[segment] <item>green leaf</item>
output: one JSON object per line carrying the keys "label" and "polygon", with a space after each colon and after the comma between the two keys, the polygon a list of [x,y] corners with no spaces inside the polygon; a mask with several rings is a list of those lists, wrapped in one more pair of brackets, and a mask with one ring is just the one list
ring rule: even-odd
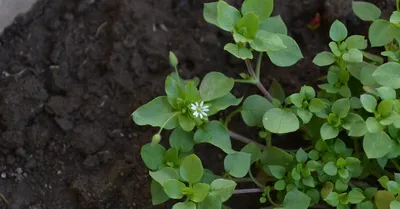
{"label": "green leaf", "polygon": [[381,124],[380,126],[380,123],[373,117],[369,117],[368,119],[367,117],[366,124],[367,128],[370,133],[376,133],[382,130],[383,128]]}
{"label": "green leaf", "polygon": [[288,133],[293,132],[299,129],[299,122],[296,116],[291,112],[277,108],[274,108],[269,110],[264,114],[263,119],[263,125],[265,129],[273,133],[281,134],[284,133]]}
{"label": "green leaf", "polygon": [[178,104],[177,103],[178,99],[182,99],[184,97],[182,87],[178,79],[180,78],[176,77],[175,79],[176,74],[172,74],[168,76],[167,77],[165,83],[165,91],[167,95],[168,102],[170,103],[173,108],[178,108]]}
{"label": "green leaf", "polygon": [[194,136],[194,141],[197,143],[208,143],[212,144],[217,147],[221,148],[224,152],[229,153],[232,151],[231,141],[227,130],[226,129],[220,122],[216,121],[212,121],[210,122],[205,124],[200,127],[196,132]]}
{"label": "green leaf", "polygon": [[394,11],[391,16],[390,18],[390,22],[394,24],[396,24],[400,23],[400,12],[398,11]]}
{"label": "green leaf", "polygon": [[200,181],[203,175],[203,170],[204,172],[203,166],[201,161],[196,155],[192,154],[183,159],[183,160],[180,167],[180,175],[182,179],[190,183],[196,183]]}
{"label": "green leaf", "polygon": [[303,58],[303,56],[299,47],[295,40],[288,36],[282,34],[278,34],[278,35],[281,39],[286,47],[285,49],[277,51],[268,51],[267,53],[272,63],[280,67],[288,67],[293,65]]}
{"label": "green leaf", "polygon": [[191,81],[187,81],[185,85],[185,101],[188,102],[196,102],[200,99],[200,95],[199,91],[196,86],[196,84],[194,80],[189,80]]}
{"label": "green leaf", "polygon": [[253,143],[249,143],[249,144],[242,148],[241,152],[242,152],[246,153],[251,154],[251,164],[255,162],[260,159],[262,152],[261,154],[261,149],[257,144]]}
{"label": "green leaf", "polygon": [[346,169],[339,169],[338,172],[339,176],[343,179],[347,179],[349,176],[350,175],[348,170]]}
{"label": "green leaf", "polygon": [[150,144],[145,144],[141,149],[141,155],[142,159],[147,167],[152,170],[157,170],[163,163],[164,159],[164,155],[166,151],[164,147],[159,144],[148,143]]}
{"label": "green leaf", "polygon": [[344,118],[348,115],[350,108],[350,100],[347,98],[343,98],[338,100],[337,100],[333,103],[332,108],[331,107],[333,113],[334,113],[340,118]]}
{"label": "green leaf", "polygon": [[332,41],[332,42],[329,43],[329,46],[332,52],[336,57],[340,57],[342,54],[342,52],[340,51],[338,46],[337,43]]}
{"label": "green leaf", "polygon": [[308,160],[308,155],[301,147],[296,153],[296,158],[297,162],[304,163]]}
{"label": "green leaf", "polygon": [[382,99],[383,100],[392,100],[396,99],[396,91],[393,89],[389,87],[384,86],[376,89],[379,95]]}
{"label": "green leaf", "polygon": [[390,208],[390,203],[395,200],[395,197],[390,192],[386,191],[378,191],[375,196],[374,198],[377,209],[386,209]]}
{"label": "green leaf", "polygon": [[197,205],[197,209],[221,209],[222,207],[222,202],[219,197],[218,194],[214,194],[212,191],[206,198],[206,199]]}
{"label": "green leaf", "polygon": [[224,30],[230,32],[232,31],[234,27],[241,17],[241,15],[239,11],[234,7],[229,5],[229,4],[222,0],[220,0],[217,5],[217,22],[219,27]]}
{"label": "green leaf", "polygon": [[269,166],[274,165],[276,165],[284,167],[287,169],[291,168],[291,166],[294,160],[294,157],[290,154],[283,150],[277,147],[273,146],[270,147],[264,150],[260,159],[262,165],[264,170],[268,175],[272,175]]}
{"label": "green leaf", "polygon": [[380,19],[373,22],[369,29],[369,38],[372,47],[376,47],[383,46],[391,42],[397,35],[397,30],[396,26],[392,24],[388,21],[386,20]]}
{"label": "green leaf", "polygon": [[251,51],[247,48],[245,47],[247,46],[242,46],[231,43],[229,43],[224,46],[224,50],[228,51],[230,53],[236,57],[240,59],[253,59],[253,55]]}
{"label": "green leaf", "polygon": [[297,112],[297,114],[302,120],[304,124],[310,123],[309,122],[312,118],[313,114],[307,110],[302,108],[298,108],[296,114]]}
{"label": "green leaf", "polygon": [[396,24],[400,23],[400,12],[398,11],[394,11],[392,15],[390,17],[390,22]]}
{"label": "green leaf", "polygon": [[400,202],[397,200],[395,200],[391,202],[390,205],[390,209],[400,209]]}
{"label": "green leaf", "polygon": [[255,39],[251,42],[250,41],[250,46],[255,50],[260,52],[279,51],[286,49],[286,47],[283,41],[279,35],[280,34],[276,34],[261,30],[259,30],[256,35]]}
{"label": "green leaf", "polygon": [[224,74],[217,72],[209,72],[204,78],[200,85],[200,95],[203,101],[210,101],[215,99],[220,98],[228,94],[232,89],[234,85],[234,79],[226,77]]}
{"label": "green leaf", "polygon": [[193,193],[190,197],[190,200],[197,203],[203,201],[206,197],[208,194],[210,190],[210,185],[203,183],[198,183],[193,186]]}
{"label": "green leaf", "polygon": [[225,171],[226,171],[232,176],[237,178],[241,178],[245,176],[248,172],[250,168],[251,160],[251,154],[246,153],[242,152],[238,152],[227,155],[224,160],[224,165]]}
{"label": "green leaf", "polygon": [[286,183],[283,179],[279,179],[281,180],[276,181],[274,185],[274,189],[278,191],[281,191],[285,189],[286,187]]}
{"label": "green leaf", "polygon": [[187,132],[182,129],[182,128],[179,127],[175,129],[170,136],[169,141],[171,147],[174,147],[178,149],[182,152],[188,152],[194,148],[195,143],[193,139],[194,135],[193,132]]}
{"label": "green leaf", "polygon": [[272,13],[274,6],[274,1],[272,0],[246,0],[242,5],[241,12],[242,10],[242,14],[255,13],[260,19],[260,21],[263,21],[268,19]]}
{"label": "green leaf", "polygon": [[334,150],[336,153],[341,154],[345,153],[347,149],[346,145],[342,140],[338,139],[336,139],[334,145]]}
{"label": "green leaf", "polygon": [[318,113],[322,111],[326,108],[326,105],[321,99],[315,98],[310,101],[309,109],[311,111],[309,112]]}
{"label": "green leaf", "polygon": [[324,199],[326,199],[332,192],[334,188],[334,186],[331,182],[327,181],[327,183],[326,181],[322,189],[321,190],[321,197]]}
{"label": "green leaf", "polygon": [[371,113],[374,113],[377,106],[377,100],[372,95],[366,94],[362,94],[364,95],[361,95],[360,99],[363,106],[365,110]]}
{"label": "green leaf", "polygon": [[353,35],[349,37],[348,37],[345,42],[347,44],[347,48],[350,49],[356,49],[363,50],[367,48],[368,42],[365,38],[364,36],[358,35]]}
{"label": "green leaf", "polygon": [[372,209],[376,208],[372,202],[368,200],[369,201],[364,201],[358,204],[357,205],[357,209]]}
{"label": "green leaf", "polygon": [[385,132],[381,131],[382,132],[374,133],[368,133],[364,136],[363,145],[363,146],[365,153],[369,159],[374,159],[383,157],[391,151],[393,147],[393,144],[391,139]]}
{"label": "green leaf", "polygon": [[400,68],[400,64],[395,62],[388,62],[378,67],[374,73],[373,72],[373,77],[374,77],[377,83],[383,86],[390,87],[394,89],[399,89],[400,87],[400,72],[398,69]]}
{"label": "green leaf", "polygon": [[202,183],[211,184],[211,182],[213,182],[216,178],[217,180],[217,177],[212,171],[208,169],[204,169],[203,176],[200,182]]}
{"label": "green leaf", "polygon": [[339,129],[327,123],[324,123],[321,128],[320,131],[321,138],[324,140],[332,139],[338,136],[339,132]]}
{"label": "green leaf", "polygon": [[285,175],[286,174],[286,170],[285,167],[277,165],[272,165],[268,166],[270,173],[271,171],[272,176],[278,179],[282,179]]}
{"label": "green leaf", "polygon": [[224,96],[213,100],[209,101],[208,105],[210,106],[209,108],[209,112],[206,113],[208,114],[206,115],[211,116],[222,110],[224,110],[229,107],[232,106],[236,106],[240,104],[242,100],[242,98],[237,98],[233,95],[230,93],[229,93]]}
{"label": "green leaf", "polygon": [[311,198],[311,202],[312,204],[316,204],[319,203],[320,199],[320,192],[316,189],[310,189],[308,190],[307,190],[306,194]]}
{"label": "green leaf", "polygon": [[259,28],[261,30],[268,31],[266,32],[276,33],[280,34],[287,35],[287,28],[280,15],[276,15],[278,16],[270,17],[265,21],[261,21]]}
{"label": "green leaf", "polygon": [[379,8],[373,4],[368,2],[360,1],[353,1],[352,6],[354,12],[361,20],[368,21],[374,21],[379,19],[381,15],[381,12]]}
{"label": "green leaf", "polygon": [[284,199],[283,204],[284,208],[287,209],[306,209],[310,206],[311,198],[302,192],[301,192],[296,189],[287,193]]}
{"label": "green leaf", "polygon": [[165,182],[163,186],[165,192],[168,196],[169,197],[173,199],[179,199],[183,198],[183,194],[182,191],[186,186],[185,184],[175,179],[171,179],[166,181]]}
{"label": "green leaf", "polygon": [[345,25],[341,22],[338,20],[336,20],[331,26],[329,34],[331,39],[334,41],[338,42],[342,41],[347,37],[348,33],[348,32]]}
{"label": "green leaf", "polygon": [[273,79],[269,90],[268,90],[273,98],[275,98],[282,102],[284,101],[286,97],[285,93],[283,89],[279,83],[276,79]]}
{"label": "green leaf", "polygon": [[171,147],[171,148],[167,150],[164,156],[164,162],[167,166],[172,167],[178,167],[180,165],[179,152],[177,148]]}
{"label": "green leaf", "polygon": [[317,65],[318,66],[328,66],[332,64],[336,61],[335,56],[335,55],[330,52],[325,51],[315,55],[317,56],[313,59],[313,63]]}
{"label": "green leaf", "polygon": [[352,124],[350,129],[349,132],[349,136],[356,137],[360,137],[365,135],[368,131],[366,124],[364,121],[357,121]]}
{"label": "green leaf", "polygon": [[170,105],[166,96],[161,96],[154,99],[148,103],[140,107],[135,111],[132,114],[133,121],[138,125],[142,126],[145,125],[150,125],[154,127],[163,127],[168,130],[174,129],[178,124],[177,118],[177,114]]}
{"label": "green leaf", "polygon": [[249,126],[258,126],[262,125],[262,119],[265,112],[274,107],[268,100],[261,96],[257,95],[252,95],[248,97],[247,97],[243,104],[241,112],[241,115],[245,123]]}
{"label": "green leaf", "polygon": [[378,190],[378,188],[374,187],[369,187],[365,189],[364,192],[365,195],[367,199],[372,199],[376,194]]}
{"label": "green leaf", "polygon": [[225,179],[215,179],[211,184],[211,190],[214,194],[218,195],[220,200],[223,202],[227,201],[232,195],[232,194],[235,189],[237,184],[234,181]]}
{"label": "green leaf", "polygon": [[154,172],[150,171],[149,172],[149,173],[153,180],[154,180],[160,184],[160,185],[164,185],[165,181],[169,180],[170,179],[178,179],[178,174],[176,170],[170,167],[165,167],[159,170]]}
{"label": "green leaf", "polygon": [[189,132],[190,130],[191,132],[196,125],[196,123],[194,119],[188,115],[178,115],[178,119],[180,127],[184,130]]}
{"label": "green leaf", "polygon": [[309,177],[302,178],[302,183],[306,186],[314,188],[315,186],[315,181],[313,177],[311,176],[307,176]]}
{"label": "green leaf", "polygon": [[356,97],[351,97],[350,100],[351,105],[351,109],[359,109],[363,108],[362,104],[360,99]]}
{"label": "green leaf", "polygon": [[347,52],[346,51],[343,55],[343,60],[347,61],[348,62],[355,63],[359,63],[363,62],[363,56],[362,52],[358,49],[353,48],[351,49]]}
{"label": "green leaf", "polygon": [[152,204],[154,205],[158,205],[163,203],[170,199],[169,198],[166,194],[165,195],[164,188],[159,183],[153,180],[151,182],[151,188]]}
{"label": "green leaf", "polygon": [[325,201],[330,205],[335,207],[339,205],[339,195],[335,192],[333,192],[329,194],[324,200]]}
{"label": "green leaf", "polygon": [[385,100],[385,101],[380,102],[377,109],[378,109],[378,111],[381,115],[383,117],[388,117],[393,111],[393,101],[389,100]]}
{"label": "green leaf", "polygon": [[205,20],[206,21],[211,24],[218,26],[219,26],[218,23],[217,17],[218,9],[218,2],[213,2],[209,3],[204,3],[203,16]]}
{"label": "green leaf", "polygon": [[382,187],[384,187],[386,189],[388,188],[388,184],[390,180],[387,176],[383,176],[379,178],[378,181]]}
{"label": "green leaf", "polygon": [[293,94],[288,97],[288,98],[290,102],[296,106],[296,107],[301,108],[303,104],[303,102],[305,98],[304,99],[304,94],[296,93]]}
{"label": "green leaf", "polygon": [[323,169],[325,173],[331,176],[336,176],[338,171],[335,163],[333,162],[329,162],[326,164],[325,165]]}
{"label": "green leaf", "polygon": [[[259,29],[259,20],[258,16],[254,13],[247,13],[239,20],[235,26],[234,30],[238,33],[244,37],[248,40],[250,40],[254,39]],[[246,41],[240,41],[235,39],[236,42],[248,42]]]}
{"label": "green leaf", "polygon": [[179,202],[181,203],[177,203],[171,208],[174,209],[196,209],[196,207],[195,203],[191,202]]}

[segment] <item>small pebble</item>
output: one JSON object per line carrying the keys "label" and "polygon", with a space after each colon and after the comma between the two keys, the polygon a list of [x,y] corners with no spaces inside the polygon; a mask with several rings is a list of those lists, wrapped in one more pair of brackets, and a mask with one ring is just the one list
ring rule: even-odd
{"label": "small pebble", "polygon": [[22,174],[23,172],[22,167],[21,169],[20,167],[16,169],[16,171],[18,174]]}
{"label": "small pebble", "polygon": [[1,178],[5,179],[7,176],[7,174],[3,172],[1,175]]}
{"label": "small pebble", "polygon": [[61,175],[62,171],[61,173],[61,170],[58,170],[57,173],[57,175]]}

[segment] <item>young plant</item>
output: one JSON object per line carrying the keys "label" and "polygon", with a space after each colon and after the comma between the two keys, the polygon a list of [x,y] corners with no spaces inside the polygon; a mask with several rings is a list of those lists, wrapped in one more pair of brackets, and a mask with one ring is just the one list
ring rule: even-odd
{"label": "young plant", "polygon": [[[326,83],[321,84],[318,93],[312,86],[303,86],[298,93],[286,96],[278,82],[273,81],[268,91],[260,81],[261,64],[264,53],[277,66],[286,67],[294,64],[303,57],[296,42],[288,36],[286,27],[280,16],[270,17],[273,7],[273,0],[245,0],[239,10],[222,0],[204,4],[204,17],[206,21],[232,34],[232,42],[225,45],[224,49],[247,64],[247,72],[240,74],[242,79],[230,78],[219,72],[209,72],[202,80],[180,78],[178,67],[178,58],[170,52],[170,64],[175,70],[165,80],[165,96],[161,96],[140,107],[131,114],[136,125],[159,127],[151,142],[142,146],[141,155],[152,179],[151,185],[152,201],[154,205],[163,203],[170,199],[182,200],[174,205],[172,209],[219,209],[225,207],[224,203],[233,195],[255,193],[260,194],[260,204],[269,204],[276,208],[297,209],[332,206],[343,209],[354,207],[366,209],[396,209],[400,207],[399,199],[400,187],[399,175],[393,172],[400,172],[398,161],[400,154],[400,102],[397,98],[397,93],[400,88],[400,65],[396,57],[386,56],[387,61],[381,57],[367,52],[368,42],[363,35],[349,35],[345,25],[338,20],[333,23],[330,30],[330,51],[320,53],[313,59],[316,65],[328,68]],[[195,146],[205,142],[218,147],[224,154],[224,172],[218,175],[203,167],[201,160],[193,151]],[[277,135],[290,133],[300,131],[311,146],[296,151],[283,149],[273,145],[272,138]],[[244,123],[259,133],[258,139],[249,139],[229,129],[230,120],[237,114],[241,115]],[[357,15],[364,20],[377,22],[381,11],[369,3],[354,2],[353,7]],[[263,96],[253,95],[238,98],[231,93],[236,83],[245,83],[257,86]],[[397,50],[400,33],[393,33],[391,40],[384,44],[387,52]],[[169,138],[169,148],[160,145],[162,130],[172,131]],[[216,114],[230,107],[237,107],[225,118],[218,118]],[[231,138],[247,144],[239,150],[232,149]],[[252,182],[255,187],[240,189],[235,187],[242,182]],[[373,33],[377,29],[370,29],[370,41],[372,46],[378,46]],[[258,54],[255,69],[252,62],[253,54]],[[397,30],[394,16],[389,24]]]}

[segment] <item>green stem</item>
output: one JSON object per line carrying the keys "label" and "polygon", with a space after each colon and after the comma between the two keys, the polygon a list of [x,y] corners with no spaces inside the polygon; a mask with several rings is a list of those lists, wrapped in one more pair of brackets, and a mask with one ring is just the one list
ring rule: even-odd
{"label": "green stem", "polygon": [[260,80],[260,71],[262,59],[263,52],[260,52],[257,60],[256,71],[256,76],[257,80]]}
{"label": "green stem", "polygon": [[[260,75],[257,76],[257,75],[253,68],[251,63],[249,59],[246,59],[245,61],[247,69],[248,69],[249,74],[253,76],[253,77],[256,82],[255,84],[263,94],[267,100],[268,99],[271,103],[273,98],[271,95],[262,84],[260,81],[259,76]],[[257,63],[257,68],[259,68],[260,68],[261,65],[261,58],[259,55],[259,60],[260,64]],[[259,64],[260,66],[258,66]]]}
{"label": "green stem", "polygon": [[228,128],[228,126],[232,118],[237,114],[241,112],[242,108],[239,108],[229,114],[226,118],[224,124],[225,127]]}
{"label": "green stem", "polygon": [[257,82],[255,79],[248,80],[244,79],[235,79],[234,81],[237,83],[253,84],[255,85]]}
{"label": "green stem", "polygon": [[232,131],[228,131],[229,134],[231,138],[232,138],[247,144],[252,143],[253,143],[259,146],[260,148],[265,149],[265,146],[248,138],[241,135]]}
{"label": "green stem", "polygon": [[281,205],[274,202],[271,197],[270,194],[270,192],[267,193],[267,197],[268,201],[273,205],[271,206],[277,207],[281,207]]}
{"label": "green stem", "polygon": [[397,170],[398,171],[400,172],[400,166],[394,159],[390,159],[391,162]]}
{"label": "green stem", "polygon": [[181,112],[175,112],[171,117],[167,119],[165,123],[160,127],[160,129],[157,134],[160,134],[164,128],[168,123],[168,122],[179,114],[181,114]]}
{"label": "green stem", "polygon": [[267,135],[269,136],[266,138],[265,138],[267,146],[267,147],[271,147],[272,146],[272,142],[271,135]]}
{"label": "green stem", "polygon": [[360,157],[360,148],[358,140],[355,138],[354,137],[353,142],[354,146],[355,154],[357,157]]}
{"label": "green stem", "polygon": [[7,200],[4,195],[0,193],[0,199],[1,199],[8,205],[9,204]]}
{"label": "green stem", "polygon": [[255,179],[251,171],[249,171],[249,176],[256,185],[263,189],[266,187],[263,185]]}
{"label": "green stem", "polygon": [[400,0],[396,0],[396,7],[397,11],[400,11],[400,5],[399,7]]}

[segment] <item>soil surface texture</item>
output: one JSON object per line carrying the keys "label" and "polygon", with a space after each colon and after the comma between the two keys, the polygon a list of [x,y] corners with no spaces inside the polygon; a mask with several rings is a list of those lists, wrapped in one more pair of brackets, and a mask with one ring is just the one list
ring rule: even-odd
{"label": "soil surface texture", "polygon": [[[219,71],[237,77],[239,73],[245,71],[245,64],[223,51],[223,46],[231,39],[228,34],[205,22],[202,16],[203,0],[39,0],[28,13],[18,16],[13,24],[6,28],[0,37],[0,192],[4,197],[4,202],[0,197],[0,208],[21,209],[137,209],[155,208],[151,205],[148,173],[140,157],[140,147],[150,141],[155,129],[137,126],[132,122],[130,114],[137,108],[157,96],[164,94],[164,79],[171,71],[168,62],[168,51],[173,50],[180,59],[180,71],[185,78],[197,76],[201,77],[211,71]],[[366,32],[365,23],[360,22],[352,13],[347,4],[351,0],[306,0],[302,1],[276,0],[275,14],[280,14],[288,25],[290,35],[296,39],[302,49],[305,58],[290,68],[276,68],[268,61],[263,62],[262,81],[268,87],[273,77],[277,79],[288,93],[296,91],[303,85],[315,85],[326,70],[319,69],[310,62],[317,52],[328,49],[328,30],[331,22],[337,18],[343,20],[353,32]],[[239,195],[229,204],[239,209],[259,209],[258,197],[249,198],[245,195]],[[221,159],[216,150],[206,146],[200,147],[207,152],[203,158],[206,167],[213,168],[217,165],[213,162]],[[317,31],[310,30],[307,26],[318,12],[323,16],[321,26]],[[258,92],[254,87],[239,85],[234,94],[245,95]],[[240,118],[235,118],[232,127],[238,127],[241,134],[250,130],[241,130]],[[392,10],[392,3],[379,0],[379,6]],[[293,138],[288,137],[281,140],[287,145],[291,145]],[[241,0],[235,0],[228,2],[238,6]],[[171,208],[170,203],[156,208]]]}

